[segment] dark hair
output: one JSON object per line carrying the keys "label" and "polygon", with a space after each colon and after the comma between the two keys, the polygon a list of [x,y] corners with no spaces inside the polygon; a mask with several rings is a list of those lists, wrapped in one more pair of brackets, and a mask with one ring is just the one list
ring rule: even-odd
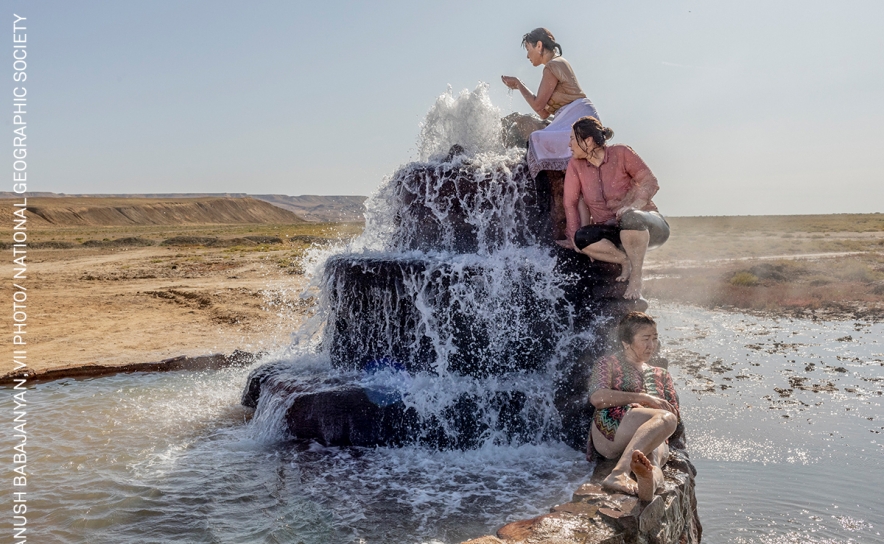
{"label": "dark hair", "polygon": [[633,311],[625,315],[621,320],[618,326],[618,337],[620,341],[628,344],[632,343],[639,329],[647,325],[656,326],[656,323],[651,316],[643,312]]}
{"label": "dark hair", "polygon": [[558,48],[558,55],[562,56],[562,48],[555,40],[553,34],[546,28],[539,27],[524,35],[521,44],[523,47],[527,44],[533,45],[539,41],[541,42],[544,49],[554,52]]}
{"label": "dark hair", "polygon": [[590,139],[599,147],[604,147],[605,141],[612,138],[614,134],[613,130],[607,127],[603,127],[600,121],[594,117],[586,116],[577,120],[572,126],[575,135],[579,141]]}

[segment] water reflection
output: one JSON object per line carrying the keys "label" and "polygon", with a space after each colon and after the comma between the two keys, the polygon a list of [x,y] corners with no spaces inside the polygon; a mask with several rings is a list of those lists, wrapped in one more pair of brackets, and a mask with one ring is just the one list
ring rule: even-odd
{"label": "water reflection", "polygon": [[29,502],[30,535],[37,541],[130,543],[163,542],[302,542],[306,544],[336,542],[457,542],[492,530],[509,519],[543,513],[550,504],[567,500],[589,469],[582,457],[562,444],[495,446],[467,452],[436,452],[413,448],[392,449],[326,448],[309,443],[257,441],[245,421],[249,413],[237,404],[248,370],[191,373],[129,374],[96,379],[64,380],[37,385],[31,393],[29,428],[35,434],[29,443],[32,498]]}
{"label": "water reflection", "polygon": [[773,319],[667,305],[657,310],[667,343],[666,352],[682,396],[683,415],[690,433],[689,449],[698,469],[697,496],[708,542],[756,543],[827,542],[884,542],[881,532],[884,521],[884,502],[880,490],[884,484],[884,457],[882,393],[884,389],[884,348],[880,345],[884,324],[865,322],[819,322],[790,319]]}

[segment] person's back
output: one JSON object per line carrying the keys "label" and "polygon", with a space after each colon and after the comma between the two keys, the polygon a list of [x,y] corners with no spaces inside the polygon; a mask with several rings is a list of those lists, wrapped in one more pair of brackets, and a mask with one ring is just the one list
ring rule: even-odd
{"label": "person's back", "polygon": [[545,69],[549,69],[558,81],[554,90],[546,106],[546,109],[552,116],[561,108],[578,99],[586,98],[585,94],[580,86],[575,74],[569,62],[562,57],[555,57],[547,63]]}

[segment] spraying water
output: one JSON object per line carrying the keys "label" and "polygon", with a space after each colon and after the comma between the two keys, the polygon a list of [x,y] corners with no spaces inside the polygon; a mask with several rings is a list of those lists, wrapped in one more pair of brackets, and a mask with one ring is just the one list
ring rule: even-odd
{"label": "spraying water", "polygon": [[487,154],[501,154],[505,153],[500,134],[500,110],[492,104],[487,92],[488,85],[483,83],[473,91],[464,90],[455,97],[451,88],[437,99],[422,123],[418,148],[420,161],[439,160],[445,157],[451,147],[456,144],[462,146],[468,155]]}
{"label": "spraying water", "polygon": [[406,441],[437,447],[477,448],[484,444],[539,443],[556,436],[562,426],[554,395],[562,379],[561,363],[593,338],[586,328],[575,331],[574,310],[563,295],[562,285],[573,280],[560,272],[545,230],[542,203],[524,162],[524,150],[506,149],[502,142],[500,112],[489,101],[485,84],[455,96],[450,90],[438,98],[421,125],[420,161],[405,165],[387,179],[367,202],[365,233],[346,247],[314,258],[314,288],[319,301],[310,329],[299,334],[299,343],[265,372],[253,424],[259,436],[284,438],[291,405],[308,392],[337,390],[342,382],[363,389],[374,404],[384,409],[396,404],[396,417],[407,418]]}

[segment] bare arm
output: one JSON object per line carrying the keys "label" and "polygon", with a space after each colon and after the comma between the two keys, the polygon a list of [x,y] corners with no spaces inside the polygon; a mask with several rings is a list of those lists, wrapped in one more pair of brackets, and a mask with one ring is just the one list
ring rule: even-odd
{"label": "bare arm", "polygon": [[639,156],[629,147],[624,162],[628,174],[633,178],[633,186],[623,199],[615,213],[618,218],[624,213],[631,209],[639,210],[647,206],[651,199],[659,189],[658,181],[649,168]]}
{"label": "bare arm", "polygon": [[598,389],[590,396],[590,403],[597,409],[635,404],[645,407],[665,410],[678,414],[677,410],[666,400],[644,393],[626,392],[609,389]]}
{"label": "bare arm", "polygon": [[536,96],[517,78],[509,76],[502,76],[502,80],[506,86],[512,89],[518,89],[528,104],[542,119],[546,119],[549,115],[545,108],[551,97],[559,81],[552,72],[552,71],[545,67],[543,71],[543,76]]}
{"label": "bare arm", "polygon": [[580,228],[582,222],[579,210],[579,202],[581,194],[581,190],[580,181],[573,163],[574,159],[572,159],[567,168],[564,184],[563,203],[567,223],[566,234],[566,238],[572,245],[576,231]]}

